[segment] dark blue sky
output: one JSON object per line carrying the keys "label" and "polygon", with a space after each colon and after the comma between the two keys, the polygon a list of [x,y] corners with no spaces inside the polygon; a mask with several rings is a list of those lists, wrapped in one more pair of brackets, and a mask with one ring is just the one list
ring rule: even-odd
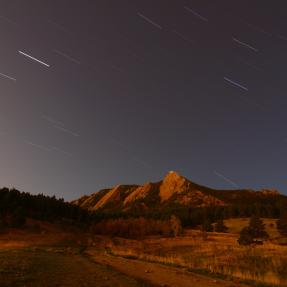
{"label": "dark blue sky", "polygon": [[170,170],[175,170],[195,182],[217,188],[275,188],[287,195],[286,169],[287,163],[286,109],[287,105],[287,14],[285,5],[269,1],[269,6],[259,1],[189,1],[138,1],[94,0],[87,1],[1,0],[0,5],[0,101],[0,185],[14,187],[27,192],[54,195],[70,200],[119,183],[141,183],[160,180]]}

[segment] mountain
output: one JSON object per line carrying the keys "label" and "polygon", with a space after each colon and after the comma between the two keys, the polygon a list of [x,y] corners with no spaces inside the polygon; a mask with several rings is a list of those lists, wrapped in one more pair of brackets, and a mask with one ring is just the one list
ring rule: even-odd
{"label": "mountain", "polygon": [[118,185],[113,188],[108,189],[104,189],[94,193],[89,196],[84,196],[72,202],[83,208],[93,211],[114,211],[127,212],[133,210],[148,210],[152,209],[163,210],[171,206],[194,208],[226,206],[237,204],[246,205],[250,205],[258,203],[268,205],[277,203],[282,198],[287,198],[275,190],[268,190],[256,191],[248,189],[232,190],[220,190],[214,189],[197,184],[191,181],[174,171],[170,171],[163,180],[154,183],[150,182],[143,185]]}

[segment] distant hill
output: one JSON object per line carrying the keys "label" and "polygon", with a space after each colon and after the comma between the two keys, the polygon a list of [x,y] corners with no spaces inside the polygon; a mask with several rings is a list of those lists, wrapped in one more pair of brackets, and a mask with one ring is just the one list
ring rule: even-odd
{"label": "distant hill", "polygon": [[112,188],[98,191],[88,196],[84,196],[72,202],[74,204],[92,211],[107,213],[112,213],[119,212],[123,214],[135,213],[137,214],[154,212],[169,213],[173,210],[178,209],[184,210],[207,209],[219,209],[234,213],[232,216],[236,217],[236,213],[244,213],[241,215],[248,215],[254,213],[256,209],[265,216],[270,217],[277,217],[280,211],[281,205],[287,206],[287,197],[274,190],[265,190],[257,191],[248,189],[232,190],[222,190],[214,189],[197,184],[180,175],[176,172],[170,171],[163,180],[153,183],[149,182],[143,185],[118,185]]}

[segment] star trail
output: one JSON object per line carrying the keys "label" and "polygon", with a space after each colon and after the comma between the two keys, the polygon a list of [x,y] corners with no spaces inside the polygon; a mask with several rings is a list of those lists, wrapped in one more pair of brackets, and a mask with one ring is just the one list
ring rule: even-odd
{"label": "star trail", "polygon": [[20,54],[34,61],[43,65],[47,67],[50,67],[50,65],[30,55],[22,51],[18,51],[19,53]]}
{"label": "star trail", "polygon": [[286,142],[287,68],[287,29],[286,4],[254,2],[206,1],[115,1],[85,1],[3,0],[0,4],[0,31],[1,35],[0,66],[0,156],[1,160],[0,181],[1,186],[15,187],[33,193],[45,193],[70,199],[121,183],[144,183],[149,180],[156,181],[164,176],[168,170],[174,170],[196,182],[216,188],[275,188],[287,194],[286,174],[287,162]]}

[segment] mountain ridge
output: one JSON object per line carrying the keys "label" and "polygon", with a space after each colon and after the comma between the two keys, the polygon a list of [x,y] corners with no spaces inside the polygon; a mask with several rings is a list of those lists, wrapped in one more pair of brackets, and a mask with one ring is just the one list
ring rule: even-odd
{"label": "mountain ridge", "polygon": [[112,188],[103,189],[88,196],[86,195],[76,200],[72,201],[72,203],[92,211],[118,210],[125,212],[135,208],[147,209],[154,208],[164,208],[167,206],[174,205],[195,208],[207,207],[226,206],[231,204],[241,202],[245,204],[244,201],[253,199],[254,202],[282,196],[277,190],[266,189],[259,191],[248,189],[239,189],[225,190],[215,189],[197,184],[174,171],[170,171],[163,179],[157,182],[148,182],[142,185],[138,185],[132,184],[128,185],[120,184]]}

